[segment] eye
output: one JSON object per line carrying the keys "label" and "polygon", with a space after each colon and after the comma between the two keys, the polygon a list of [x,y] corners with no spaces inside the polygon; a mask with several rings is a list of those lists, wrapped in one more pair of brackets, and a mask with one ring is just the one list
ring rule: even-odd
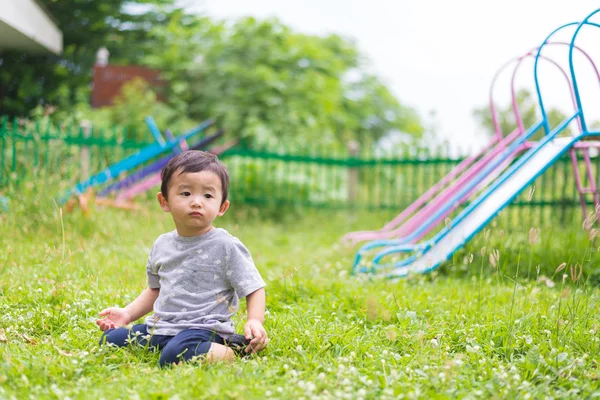
{"label": "eye", "polygon": [[208,193],[203,196],[208,199],[208,198],[212,198],[213,197],[212,194]]}
{"label": "eye", "polygon": [[187,191],[185,191],[181,193],[181,195],[186,197],[191,195],[191,193]]}

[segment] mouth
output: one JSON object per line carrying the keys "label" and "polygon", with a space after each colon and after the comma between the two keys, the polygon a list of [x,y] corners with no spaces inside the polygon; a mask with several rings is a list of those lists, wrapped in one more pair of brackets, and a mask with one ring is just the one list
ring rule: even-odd
{"label": "mouth", "polygon": [[188,214],[191,216],[194,217],[200,217],[203,215],[199,212],[192,212]]}

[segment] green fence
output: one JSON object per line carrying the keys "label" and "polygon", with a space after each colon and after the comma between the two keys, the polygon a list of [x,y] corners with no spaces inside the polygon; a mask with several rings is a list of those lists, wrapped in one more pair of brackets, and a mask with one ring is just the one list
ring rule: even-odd
{"label": "green fence", "polygon": [[58,185],[57,189],[71,185],[123,158],[148,144],[124,141],[121,137],[126,137],[126,131],[114,129],[109,131],[89,129],[83,127],[70,125],[60,127],[38,121],[34,122],[16,119],[11,121],[4,117],[0,122],[0,191],[9,191],[31,180],[54,179]]}
{"label": "green fence", "polygon": [[[402,210],[438,181],[463,159],[419,152],[401,155],[381,154],[365,149],[352,157],[346,149],[325,149],[315,146],[305,146],[301,148],[259,149],[233,147],[220,156],[229,167],[231,174],[231,199],[239,203],[281,207],[291,206],[383,210]],[[51,179],[57,182],[56,195],[88,176],[133,153],[148,144],[123,141],[124,133],[118,130],[98,131],[69,127],[60,128],[46,124],[3,120],[0,129],[0,194],[8,195],[15,188],[35,179]],[[582,219],[571,161],[568,157],[563,157],[512,203],[510,218],[522,222],[526,217],[531,223],[542,225],[547,220],[568,222],[574,218]],[[594,159],[594,174],[598,171],[600,156]],[[589,205],[594,203],[590,195],[586,200]]]}
{"label": "green fence", "polygon": [[[463,159],[431,155],[427,157],[389,157],[364,154],[359,157],[349,157],[346,153],[335,156],[321,153],[316,149],[306,152],[290,150],[286,152],[273,152],[235,148],[223,156],[231,171],[232,181],[231,197],[237,201],[259,205],[291,205],[316,207],[400,211],[408,206],[455,167]],[[507,212],[500,216],[510,224],[519,223],[541,226],[555,223],[570,224],[583,218],[574,176],[573,165],[568,155],[559,160],[513,201]],[[588,212],[593,210],[593,196],[587,195]],[[594,177],[598,170],[600,159],[594,158]],[[463,209],[466,204],[456,209],[451,218]],[[580,169],[583,177],[583,161],[580,159]],[[584,184],[589,187],[589,182],[584,177]]]}

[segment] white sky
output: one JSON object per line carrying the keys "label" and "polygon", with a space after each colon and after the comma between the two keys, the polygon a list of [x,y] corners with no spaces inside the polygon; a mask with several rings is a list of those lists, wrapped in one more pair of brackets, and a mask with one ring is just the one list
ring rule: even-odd
{"label": "white sky", "polygon": [[[427,121],[429,112],[434,109],[437,113],[440,136],[456,146],[479,147],[488,140],[476,123],[471,110],[488,104],[488,94],[493,75],[508,60],[522,54],[541,43],[549,33],[562,24],[581,20],[600,6],[599,0],[454,0],[286,0],[181,0],[194,10],[219,18],[233,18],[250,15],[260,18],[276,17],[297,31],[318,35],[334,33],[354,39],[362,53],[370,59],[374,70],[392,90],[402,103],[414,107]],[[549,72],[541,77],[541,86],[548,89],[548,99],[555,99],[555,106],[565,109],[569,95],[560,75],[546,68]],[[592,78],[589,66],[583,64],[579,86],[596,89],[587,99],[589,104],[600,104],[600,91]],[[600,38],[600,29],[589,28],[582,36],[581,45],[592,54],[596,51],[595,61],[600,65],[600,49],[592,49],[588,43],[597,44]],[[504,105],[508,103],[509,78],[508,74],[498,81],[498,103]],[[533,63],[523,65],[518,82],[533,89]],[[566,60],[564,49],[558,54],[556,49],[545,54]],[[574,30],[556,37],[567,41]],[[600,24],[600,13],[592,20]],[[600,119],[599,111],[594,118]]]}

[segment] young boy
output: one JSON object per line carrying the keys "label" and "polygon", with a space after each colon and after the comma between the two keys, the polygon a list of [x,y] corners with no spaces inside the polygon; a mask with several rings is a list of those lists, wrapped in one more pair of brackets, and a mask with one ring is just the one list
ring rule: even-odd
{"label": "young boy", "polygon": [[[262,350],[268,344],[268,337],[263,325],[265,309],[265,284],[254,264],[250,254],[242,243],[223,229],[213,227],[213,221],[226,212],[230,204],[227,199],[229,178],[228,170],[214,155],[200,151],[187,151],[173,158],[162,170],[162,186],[157,198],[163,211],[171,213],[176,229],[159,237],[154,244],[149,256],[146,270],[148,286],[136,299],[124,308],[112,307],[99,312],[103,318],[96,321],[103,333],[101,341],[124,347],[130,342],[156,347],[161,350],[160,366],[189,360],[200,355],[210,361],[231,361],[236,356],[229,345],[244,343],[241,352],[250,353]],[[246,297],[248,314],[243,337],[234,334],[234,327],[231,318],[238,308],[238,296]],[[151,311],[155,313],[144,322],[130,328],[124,327]]]}

